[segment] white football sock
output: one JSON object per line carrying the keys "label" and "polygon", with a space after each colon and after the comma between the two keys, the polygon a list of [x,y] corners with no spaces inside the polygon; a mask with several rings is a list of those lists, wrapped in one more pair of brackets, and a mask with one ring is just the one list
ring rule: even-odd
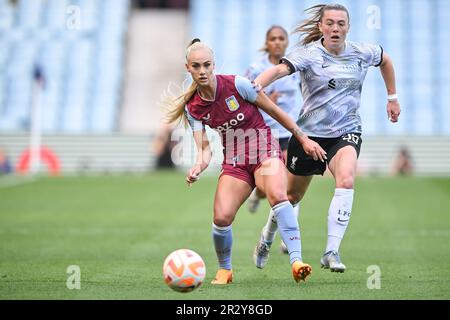
{"label": "white football sock", "polygon": [[298,222],[299,211],[300,207],[300,202],[299,202],[293,205],[294,213],[294,214]]}
{"label": "white football sock", "polygon": [[267,222],[262,231],[265,242],[270,246],[272,243],[276,234],[277,229],[278,227],[274,212],[271,208]]}
{"label": "white football sock", "polygon": [[325,252],[334,251],[339,251],[339,247],[341,242],[343,238],[350,219],[352,209],[354,190],[350,189],[336,188],[334,195],[329,208],[328,217],[328,237],[327,244]]}
{"label": "white football sock", "polygon": [[257,196],[256,190],[257,192],[257,188],[254,188],[249,197],[249,199],[253,200],[257,200],[261,199]]}

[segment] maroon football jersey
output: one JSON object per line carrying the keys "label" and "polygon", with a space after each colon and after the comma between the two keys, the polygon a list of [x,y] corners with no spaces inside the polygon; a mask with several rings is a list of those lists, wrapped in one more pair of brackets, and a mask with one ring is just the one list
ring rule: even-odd
{"label": "maroon football jersey", "polygon": [[266,124],[261,114],[255,105],[241,97],[235,85],[235,75],[216,75],[217,85],[215,100],[209,101],[202,99],[198,93],[196,92],[187,104],[187,110],[193,118],[214,129],[218,132],[221,138],[224,149],[224,163],[231,164],[258,164],[261,158],[266,158],[268,154],[275,156],[279,149],[277,140],[273,138],[270,128]]}

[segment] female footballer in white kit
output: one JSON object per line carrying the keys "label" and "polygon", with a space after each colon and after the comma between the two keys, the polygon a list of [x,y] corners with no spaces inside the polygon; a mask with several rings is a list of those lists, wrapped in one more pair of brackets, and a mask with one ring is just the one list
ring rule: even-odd
{"label": "female footballer in white kit", "polygon": [[[286,164],[288,171],[288,199],[294,205],[301,201],[314,175],[324,173],[327,165],[335,180],[335,189],[328,213],[328,239],[321,261],[322,267],[338,272],[345,272],[346,266],[340,261],[339,248],[349,222],[352,211],[355,175],[361,144],[362,125],[358,110],[360,105],[362,85],[369,67],[379,67],[387,89],[387,117],[393,123],[397,122],[400,114],[400,106],[397,98],[394,67],[391,59],[379,45],[358,43],[346,40],[350,25],[349,13],[344,6],[336,4],[314,6],[306,10],[312,16],[295,30],[303,36],[302,41],[295,49],[282,59],[282,63],[263,72],[254,81],[257,88],[263,88],[280,78],[299,72],[301,77],[301,87],[304,102],[301,109],[297,124],[308,137],[317,142],[327,153],[327,164],[319,161],[315,155],[305,153],[297,144],[295,139],[290,139]],[[271,211],[266,225],[263,229],[260,241],[255,249],[257,267],[262,268],[268,262],[269,249],[277,228]]]}

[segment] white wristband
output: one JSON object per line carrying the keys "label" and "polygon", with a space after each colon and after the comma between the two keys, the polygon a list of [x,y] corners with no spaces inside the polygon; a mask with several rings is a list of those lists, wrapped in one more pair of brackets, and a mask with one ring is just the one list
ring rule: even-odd
{"label": "white wristband", "polygon": [[396,94],[391,94],[393,95],[388,95],[388,96],[387,100],[390,101],[394,101],[398,100],[398,95]]}

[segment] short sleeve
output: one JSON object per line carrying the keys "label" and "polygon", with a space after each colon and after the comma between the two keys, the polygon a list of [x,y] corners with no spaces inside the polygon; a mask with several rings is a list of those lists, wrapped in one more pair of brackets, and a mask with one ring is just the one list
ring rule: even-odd
{"label": "short sleeve", "polygon": [[242,98],[252,103],[256,102],[257,96],[258,94],[256,90],[253,86],[249,79],[245,78],[241,76],[236,76],[235,79],[235,86]]}
{"label": "short sleeve", "polygon": [[299,71],[303,71],[308,68],[311,64],[314,58],[313,53],[312,55],[311,49],[301,46],[297,47],[297,48],[281,59],[280,63],[285,63],[290,69],[292,73]]}
{"label": "short sleeve", "polygon": [[370,66],[372,66],[379,67],[383,61],[383,49],[382,47],[378,45],[368,44],[364,44],[362,47],[363,55],[365,55],[365,59]]}
{"label": "short sleeve", "polygon": [[265,52],[258,56],[258,57],[249,67],[246,71],[244,75],[244,77],[245,77],[252,81],[254,80],[271,65],[268,54],[269,53]]}
{"label": "short sleeve", "polygon": [[254,66],[250,66],[246,71],[244,75],[247,79],[252,80],[256,79],[256,78],[259,74],[258,70]]}
{"label": "short sleeve", "polygon": [[194,118],[192,116],[189,112],[187,108],[187,106],[185,106],[185,114],[190,126],[191,126],[193,132],[203,130],[205,126],[204,125],[201,121],[197,120]]}

